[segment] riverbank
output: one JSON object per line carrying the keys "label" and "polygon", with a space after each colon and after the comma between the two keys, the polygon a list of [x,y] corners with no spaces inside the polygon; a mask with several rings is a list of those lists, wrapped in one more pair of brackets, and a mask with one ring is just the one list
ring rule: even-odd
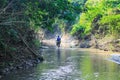
{"label": "riverbank", "polygon": [[27,48],[21,48],[17,51],[12,53],[13,57],[6,55],[8,56],[0,56],[0,78],[1,78],[9,73],[10,73],[16,70],[20,69],[25,70],[23,69],[28,69],[29,67],[33,67],[37,65],[39,63],[43,61],[43,57],[41,55],[39,50],[35,50],[35,52],[39,52],[35,55]]}
{"label": "riverbank", "polygon": [[107,51],[120,52],[120,39],[115,39],[112,37],[105,37],[101,39],[97,39],[93,37],[89,38],[91,39],[84,40],[80,40],[79,46],[81,47],[79,48],[94,48],[102,50]]}
{"label": "riverbank", "polygon": [[[94,36],[90,36],[86,39],[79,40],[74,37],[69,35],[69,34],[66,35],[64,35],[62,36],[61,45],[62,48],[91,48],[95,49],[93,48],[98,49],[106,51],[119,52],[120,52],[120,39],[115,39],[112,37],[105,37],[101,39],[98,38],[97,40]],[[55,38],[53,39],[43,40],[42,42],[43,46],[46,46],[50,48],[55,48],[56,46],[56,39]]]}

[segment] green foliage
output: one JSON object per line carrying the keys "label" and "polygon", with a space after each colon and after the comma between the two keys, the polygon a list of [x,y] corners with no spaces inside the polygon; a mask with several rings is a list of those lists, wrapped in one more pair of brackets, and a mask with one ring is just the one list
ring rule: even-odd
{"label": "green foliage", "polygon": [[101,23],[104,27],[104,25],[108,25],[109,33],[112,34],[116,34],[117,35],[118,34],[119,36],[120,28],[120,21],[119,23],[120,19],[120,14],[116,15],[106,16],[102,17],[102,18],[100,22],[100,25]]}
{"label": "green foliage", "polygon": [[7,2],[7,0],[1,0],[0,3],[0,9],[5,7],[5,6]]}
{"label": "green foliage", "polygon": [[33,44],[34,42],[35,46],[40,47],[41,45],[41,44],[39,40],[35,39],[34,41],[33,39]]}
{"label": "green foliage", "polygon": [[73,28],[71,34],[75,34],[76,32],[76,31],[80,33],[84,33],[85,27],[83,26],[78,25],[80,24],[76,24],[72,26],[74,27]]}
{"label": "green foliage", "polygon": [[[92,22],[94,19],[98,14],[102,14],[102,12],[103,14],[102,9],[101,5],[103,5],[98,3],[99,2],[94,1],[88,0],[85,5],[85,9],[88,9],[80,15],[80,19],[77,23],[77,24],[81,29],[83,27],[84,28],[84,32],[82,33],[79,34],[83,34],[84,33],[84,36],[89,34],[92,32],[90,32],[92,28],[92,26],[91,28]],[[73,28],[74,30],[71,30],[75,32],[74,33],[78,32],[77,31],[77,28],[76,29],[75,31],[75,28],[76,26],[73,26]],[[96,2],[96,4],[92,5],[93,3],[94,2],[95,3]],[[96,7],[96,5],[97,5],[97,6]],[[73,33],[74,32],[72,32],[72,33]]]}
{"label": "green foliage", "polygon": [[114,1],[108,0],[87,0],[84,7],[82,14],[80,14],[80,18],[78,22],[74,25],[73,24],[73,28],[71,32],[73,34],[74,34],[78,33],[79,29],[80,28],[84,27],[84,29],[85,29],[83,33],[79,32],[79,34],[83,34],[84,32],[84,36],[89,34],[93,33],[95,34],[96,32],[95,31],[97,28],[99,33],[101,31],[108,34],[112,34],[111,33],[114,35],[115,33],[116,37],[119,36],[120,28],[120,22],[119,24],[120,18],[120,3],[119,5],[120,1],[118,0],[112,0]]}
{"label": "green foliage", "polygon": [[[28,19],[30,27],[35,30],[37,30],[35,31],[39,30],[39,28],[47,29],[51,31],[52,31],[54,27],[52,27],[52,24],[56,23],[55,22],[55,20],[56,18],[60,20],[66,21],[72,24],[76,19],[77,15],[78,16],[82,9],[83,3],[84,5],[84,0],[80,1],[76,0],[77,1],[71,1],[73,2],[66,0],[43,0],[37,1],[32,0],[28,1],[25,2],[24,0],[23,2],[25,6],[25,13]],[[63,22],[65,23],[67,22]]]}
{"label": "green foliage", "polygon": [[15,52],[13,51],[17,51],[18,50],[14,47],[10,47],[10,51]]}
{"label": "green foliage", "polygon": [[13,39],[17,39],[18,37],[18,32],[13,29],[10,29],[8,32],[8,33]]}
{"label": "green foliage", "polygon": [[[72,28],[71,34],[74,34],[82,37],[84,34],[85,27],[83,26],[78,25],[80,24],[77,24],[73,25],[73,30]],[[77,32],[77,33],[76,34],[76,32]]]}
{"label": "green foliage", "polygon": [[[10,51],[14,51],[19,48],[15,48],[17,45],[17,47],[22,46],[24,47],[23,43],[21,39],[20,34],[28,44],[32,43],[34,46],[34,43],[37,47],[39,44],[39,43],[35,38],[35,32],[39,31],[40,28],[46,29],[51,31],[54,30],[53,24],[58,24],[60,28],[63,32],[70,26],[66,27],[68,23],[71,24],[75,22],[77,16],[78,16],[82,9],[83,4],[85,3],[84,0],[81,1],[77,0],[73,1],[75,0],[70,1],[68,0],[28,0],[1,0],[0,3],[0,33],[0,50],[4,52]],[[7,51],[4,50],[7,48]],[[56,23],[56,19],[58,19],[57,21]]]}

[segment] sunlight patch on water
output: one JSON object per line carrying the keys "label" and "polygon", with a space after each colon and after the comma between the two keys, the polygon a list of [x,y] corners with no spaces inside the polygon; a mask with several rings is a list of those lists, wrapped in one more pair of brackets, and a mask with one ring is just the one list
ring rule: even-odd
{"label": "sunlight patch on water", "polygon": [[50,80],[59,79],[64,79],[71,75],[74,69],[74,66],[72,65],[68,65],[66,66],[62,66],[57,69],[52,69],[44,73],[42,73],[41,79],[38,80],[44,80],[42,79],[46,80]]}
{"label": "sunlight patch on water", "polygon": [[[80,78],[81,72],[82,71],[78,71],[76,68],[76,64],[74,60],[81,57],[77,56],[73,56],[71,57],[67,57],[65,61],[62,63],[64,64],[56,68],[52,69],[48,69],[43,72],[39,78],[39,80],[74,80],[72,79],[77,80],[84,80]],[[49,61],[45,61],[45,63],[49,63]],[[50,62],[51,64],[51,61]]]}

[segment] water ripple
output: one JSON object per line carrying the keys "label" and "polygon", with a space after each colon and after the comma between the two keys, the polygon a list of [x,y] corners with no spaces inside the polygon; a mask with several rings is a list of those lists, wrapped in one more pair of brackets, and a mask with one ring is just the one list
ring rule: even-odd
{"label": "water ripple", "polygon": [[68,65],[66,66],[62,66],[57,69],[52,69],[44,73],[42,73],[41,79],[38,80],[52,80],[56,79],[54,80],[59,79],[64,79],[71,75],[74,69],[74,66],[72,65]]}

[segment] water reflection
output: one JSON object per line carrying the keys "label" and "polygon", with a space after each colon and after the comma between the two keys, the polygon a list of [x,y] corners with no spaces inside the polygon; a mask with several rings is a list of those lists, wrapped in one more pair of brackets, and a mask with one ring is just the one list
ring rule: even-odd
{"label": "water reflection", "polygon": [[[1,80],[119,80],[120,78],[119,73],[120,75],[120,65],[118,65],[112,62],[106,60],[107,56],[106,57],[103,55],[98,54],[94,54],[88,51],[80,51],[76,49],[75,50],[69,49],[47,49],[42,52],[43,56],[44,54],[45,62],[38,64],[37,67],[32,68],[30,69],[17,71],[12,73],[8,75],[3,79]],[[97,53],[96,51],[95,53]]]}
{"label": "water reflection", "polygon": [[61,65],[61,53],[60,49],[57,49],[57,59],[58,65]]}

